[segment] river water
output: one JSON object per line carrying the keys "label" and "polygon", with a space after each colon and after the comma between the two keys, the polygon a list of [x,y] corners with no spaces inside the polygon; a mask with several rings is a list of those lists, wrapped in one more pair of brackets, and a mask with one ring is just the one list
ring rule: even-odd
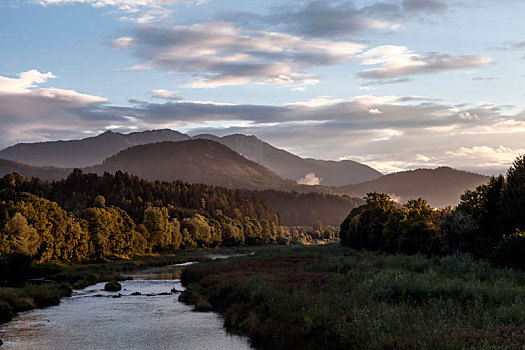
{"label": "river water", "polygon": [[[239,350],[251,349],[247,338],[228,334],[222,326],[221,316],[212,312],[203,313],[192,311],[191,307],[177,301],[178,294],[158,295],[168,292],[174,287],[178,290],[184,289],[178,280],[169,280],[169,268],[138,273],[135,280],[124,281],[120,292],[103,292],[104,282],[75,292],[72,297],[62,299],[58,306],[24,312],[16,316],[12,322],[0,326],[0,337],[4,342],[0,350],[15,349],[34,350],[53,349],[218,349]],[[138,291],[141,295],[130,295]],[[113,298],[120,293],[121,297]]]}

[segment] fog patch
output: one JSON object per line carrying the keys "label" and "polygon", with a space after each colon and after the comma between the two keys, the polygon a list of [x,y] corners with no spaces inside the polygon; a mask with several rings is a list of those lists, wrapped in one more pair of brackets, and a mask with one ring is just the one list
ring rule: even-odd
{"label": "fog patch", "polygon": [[321,178],[317,177],[315,173],[313,172],[311,172],[307,174],[302,178],[297,181],[298,184],[305,185],[319,185],[322,180]]}

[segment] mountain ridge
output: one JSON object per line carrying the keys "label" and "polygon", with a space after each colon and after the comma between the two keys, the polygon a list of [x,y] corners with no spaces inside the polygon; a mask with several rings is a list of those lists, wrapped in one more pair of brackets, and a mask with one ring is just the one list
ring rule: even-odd
{"label": "mountain ridge", "polygon": [[174,142],[167,141],[134,146],[124,150],[108,158],[101,164],[85,168],[84,171],[100,174],[107,172],[113,173],[117,171],[127,172],[147,180],[172,181],[180,180],[187,182],[224,186],[230,188],[263,189],[273,188],[278,189],[284,189],[291,184],[284,180],[266,168],[243,157],[226,146],[211,140],[197,139]]}
{"label": "mountain ridge", "polygon": [[283,178],[298,181],[305,177],[309,174],[313,174],[315,178],[319,179],[319,185],[330,186],[339,186],[358,183],[379,178],[382,174],[369,166],[350,160],[339,161],[321,160],[310,158],[302,158],[287,151],[277,148],[266,142],[252,135],[234,134],[221,137],[208,134],[194,135],[193,138],[200,138],[211,139],[224,144],[245,157],[262,165],[263,165]]}
{"label": "mountain ridge", "polygon": [[467,189],[473,189],[478,186],[488,182],[490,177],[466,171],[454,169],[450,167],[442,166],[434,169],[427,169],[423,168],[399,172],[385,175],[375,180],[365,182],[360,184],[343,186],[338,188],[340,192],[354,196],[365,196],[366,193],[375,191],[389,194],[396,201],[403,203],[410,199],[416,199],[420,197],[425,198],[432,207],[440,207],[453,206],[458,204],[460,200],[459,196]]}
{"label": "mountain ridge", "polygon": [[158,129],[124,134],[118,132],[108,131],[96,136],[78,140],[66,140],[31,143],[20,143],[0,150],[0,158],[11,160],[33,165],[78,168],[100,164],[106,159],[125,149],[138,145],[167,141],[183,141],[193,139],[208,139],[223,144],[252,161],[264,166],[283,178],[299,181],[307,175],[312,173],[313,184],[318,184],[326,186],[339,186],[358,183],[378,178],[381,174],[370,167],[354,161],[328,161],[309,158],[302,158],[282,149],[277,148],[262,140],[252,135],[234,134],[221,137],[209,134],[198,135],[191,137],[185,134],[169,129]]}

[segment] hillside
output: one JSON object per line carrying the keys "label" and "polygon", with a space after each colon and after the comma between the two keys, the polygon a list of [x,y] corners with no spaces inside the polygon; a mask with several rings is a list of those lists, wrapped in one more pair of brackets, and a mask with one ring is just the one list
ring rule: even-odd
{"label": "hillside", "polygon": [[106,171],[112,173],[121,170],[148,180],[172,181],[179,180],[194,183],[203,183],[224,186],[230,188],[267,189],[267,188],[284,189],[290,184],[264,167],[245,158],[225,146],[213,141],[200,139],[176,142],[163,142],[131,147],[105,160],[102,164],[87,168],[84,171],[101,174]]}
{"label": "hillside", "polygon": [[82,167],[89,166],[101,163],[105,159],[127,148],[137,145],[166,141],[179,141],[189,139],[188,136],[170,129],[147,131],[124,134],[108,131],[95,137],[91,137],[79,140],[56,141],[33,143],[20,143],[0,151],[0,158],[3,158],[33,165],[67,167]]}
{"label": "hillside", "polygon": [[0,159],[0,177],[15,172],[19,173],[25,177],[28,178],[36,177],[42,180],[48,180],[48,181],[61,179],[67,176],[71,170],[66,168],[46,167],[42,167],[29,165],[13,161],[2,159]]}
{"label": "hillside", "polygon": [[[11,160],[32,165],[80,168],[98,164],[121,151],[134,146],[167,141],[186,141],[192,137],[170,129],[159,129],[125,134],[109,131],[94,137],[77,140],[43,142],[35,143],[22,143],[11,146],[0,151],[0,158]],[[318,182],[301,181],[307,184],[319,184],[325,186],[340,186],[373,180],[381,176],[379,172],[363,164],[348,160],[336,162],[312,159],[305,159],[271,145],[255,137],[238,134],[221,137],[207,134],[194,136],[193,139],[205,139],[219,142],[250,160],[264,166],[283,178],[299,181],[309,174],[314,180],[318,178]]]}
{"label": "hillside", "polygon": [[435,169],[421,169],[406,171],[385,175],[375,180],[355,185],[344,186],[339,188],[342,193],[361,197],[372,191],[387,193],[396,201],[403,203],[410,199],[422,197],[427,200],[430,205],[434,207],[438,207],[453,206],[459,204],[460,196],[466,189],[473,189],[478,186],[487,182],[489,177],[465,171],[456,170],[448,167],[440,167]]}
{"label": "hillside", "polygon": [[265,190],[263,191],[250,191],[245,193],[254,195],[259,199],[263,200],[279,213],[280,223],[287,226],[310,226],[315,220],[319,220],[325,225],[330,225],[335,227],[339,227],[341,223],[347,216],[352,209],[364,203],[363,199],[324,193],[309,193],[287,192],[271,190]]}
{"label": "hillside", "polygon": [[266,167],[283,178],[297,181],[303,178],[308,174],[313,173],[320,180],[319,184],[326,186],[341,186],[351,184],[355,184],[376,179],[381,176],[381,173],[366,165],[351,160],[337,161],[330,161],[311,159],[309,158],[305,159],[271,145],[254,136],[249,136],[237,134],[220,137],[213,135],[206,134],[193,136],[193,138],[208,139],[219,142],[225,145],[247,158]]}

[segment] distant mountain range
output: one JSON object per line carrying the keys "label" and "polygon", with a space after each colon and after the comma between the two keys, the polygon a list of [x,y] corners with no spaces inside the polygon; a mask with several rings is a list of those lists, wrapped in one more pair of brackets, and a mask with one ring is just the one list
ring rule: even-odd
{"label": "distant mountain range", "polygon": [[[361,197],[372,191],[385,192],[401,203],[413,198],[424,197],[433,207],[442,207],[457,204],[462,193],[488,181],[486,176],[444,167],[433,169],[421,169],[396,173],[382,176],[378,171],[359,163],[350,161],[335,162],[301,158],[281,149],[276,148],[253,136],[233,135],[222,137],[211,135],[198,135],[193,137],[171,130],[156,130],[126,134],[107,132],[95,137],[73,141],[61,141],[16,145],[0,151],[0,157],[14,158],[18,161],[0,159],[0,175],[17,171],[27,177],[38,177],[45,180],[55,180],[63,178],[75,167],[81,167],[84,171],[97,173],[122,171],[137,175],[145,179],[170,181],[178,180],[254,190],[271,189],[285,191],[330,193]],[[289,179],[298,180],[309,173],[323,179],[318,186],[299,185]],[[332,188],[323,184],[333,184]],[[47,165],[43,168],[36,165]]]}
{"label": "distant mountain range", "polygon": [[59,141],[55,141],[32,143],[20,143],[6,148],[0,151],[0,158],[11,160],[33,165],[63,167],[72,168],[80,168],[102,163],[105,159],[114,155],[120,151],[133,146],[165,141],[180,141],[189,139],[190,137],[179,132],[168,129],[147,131],[124,134],[108,131],[96,136],[78,140]]}
{"label": "distant mountain range", "polygon": [[18,172],[27,178],[31,178],[36,177],[40,179],[49,181],[56,180],[64,178],[69,174],[72,169],[49,167],[34,166],[13,161],[4,159],[0,159],[0,177],[14,172]]}
{"label": "distant mountain range", "polygon": [[[79,140],[43,142],[37,143],[22,143],[12,146],[0,151],[0,158],[36,165],[74,168],[91,166],[102,163],[106,159],[121,151],[134,146],[158,142],[191,140],[192,137],[170,129],[156,130],[123,134],[109,131],[97,136]],[[317,184],[325,186],[339,186],[364,182],[378,178],[382,174],[372,168],[354,161],[329,161],[301,158],[281,149],[276,148],[254,136],[236,134],[223,137],[219,137],[212,135],[197,135],[192,139],[206,139],[215,141],[223,144],[250,160],[266,167],[284,179],[290,179],[298,181],[310,173],[313,180],[319,179]]]}
{"label": "distant mountain range", "polygon": [[420,169],[389,174],[372,181],[365,182],[360,184],[344,186],[339,188],[340,192],[359,197],[365,196],[369,192],[376,191],[390,194],[393,199],[401,203],[405,203],[408,199],[416,199],[421,197],[427,200],[431,206],[436,207],[454,206],[458,204],[460,200],[459,196],[467,189],[472,189],[489,181],[489,177],[465,171],[456,170],[449,167],[441,167],[434,169]]}
{"label": "distant mountain range", "polygon": [[313,177],[320,179],[318,183],[308,183],[311,184],[317,184],[325,186],[341,186],[351,184],[355,184],[379,178],[382,174],[369,166],[351,160],[337,161],[331,161],[319,160],[308,158],[302,158],[284,150],[276,148],[254,136],[249,136],[237,134],[220,137],[213,135],[206,134],[194,136],[194,138],[204,138],[219,142],[227,146],[247,158],[268,168],[283,178],[298,181],[304,178],[308,174],[313,174]]}

